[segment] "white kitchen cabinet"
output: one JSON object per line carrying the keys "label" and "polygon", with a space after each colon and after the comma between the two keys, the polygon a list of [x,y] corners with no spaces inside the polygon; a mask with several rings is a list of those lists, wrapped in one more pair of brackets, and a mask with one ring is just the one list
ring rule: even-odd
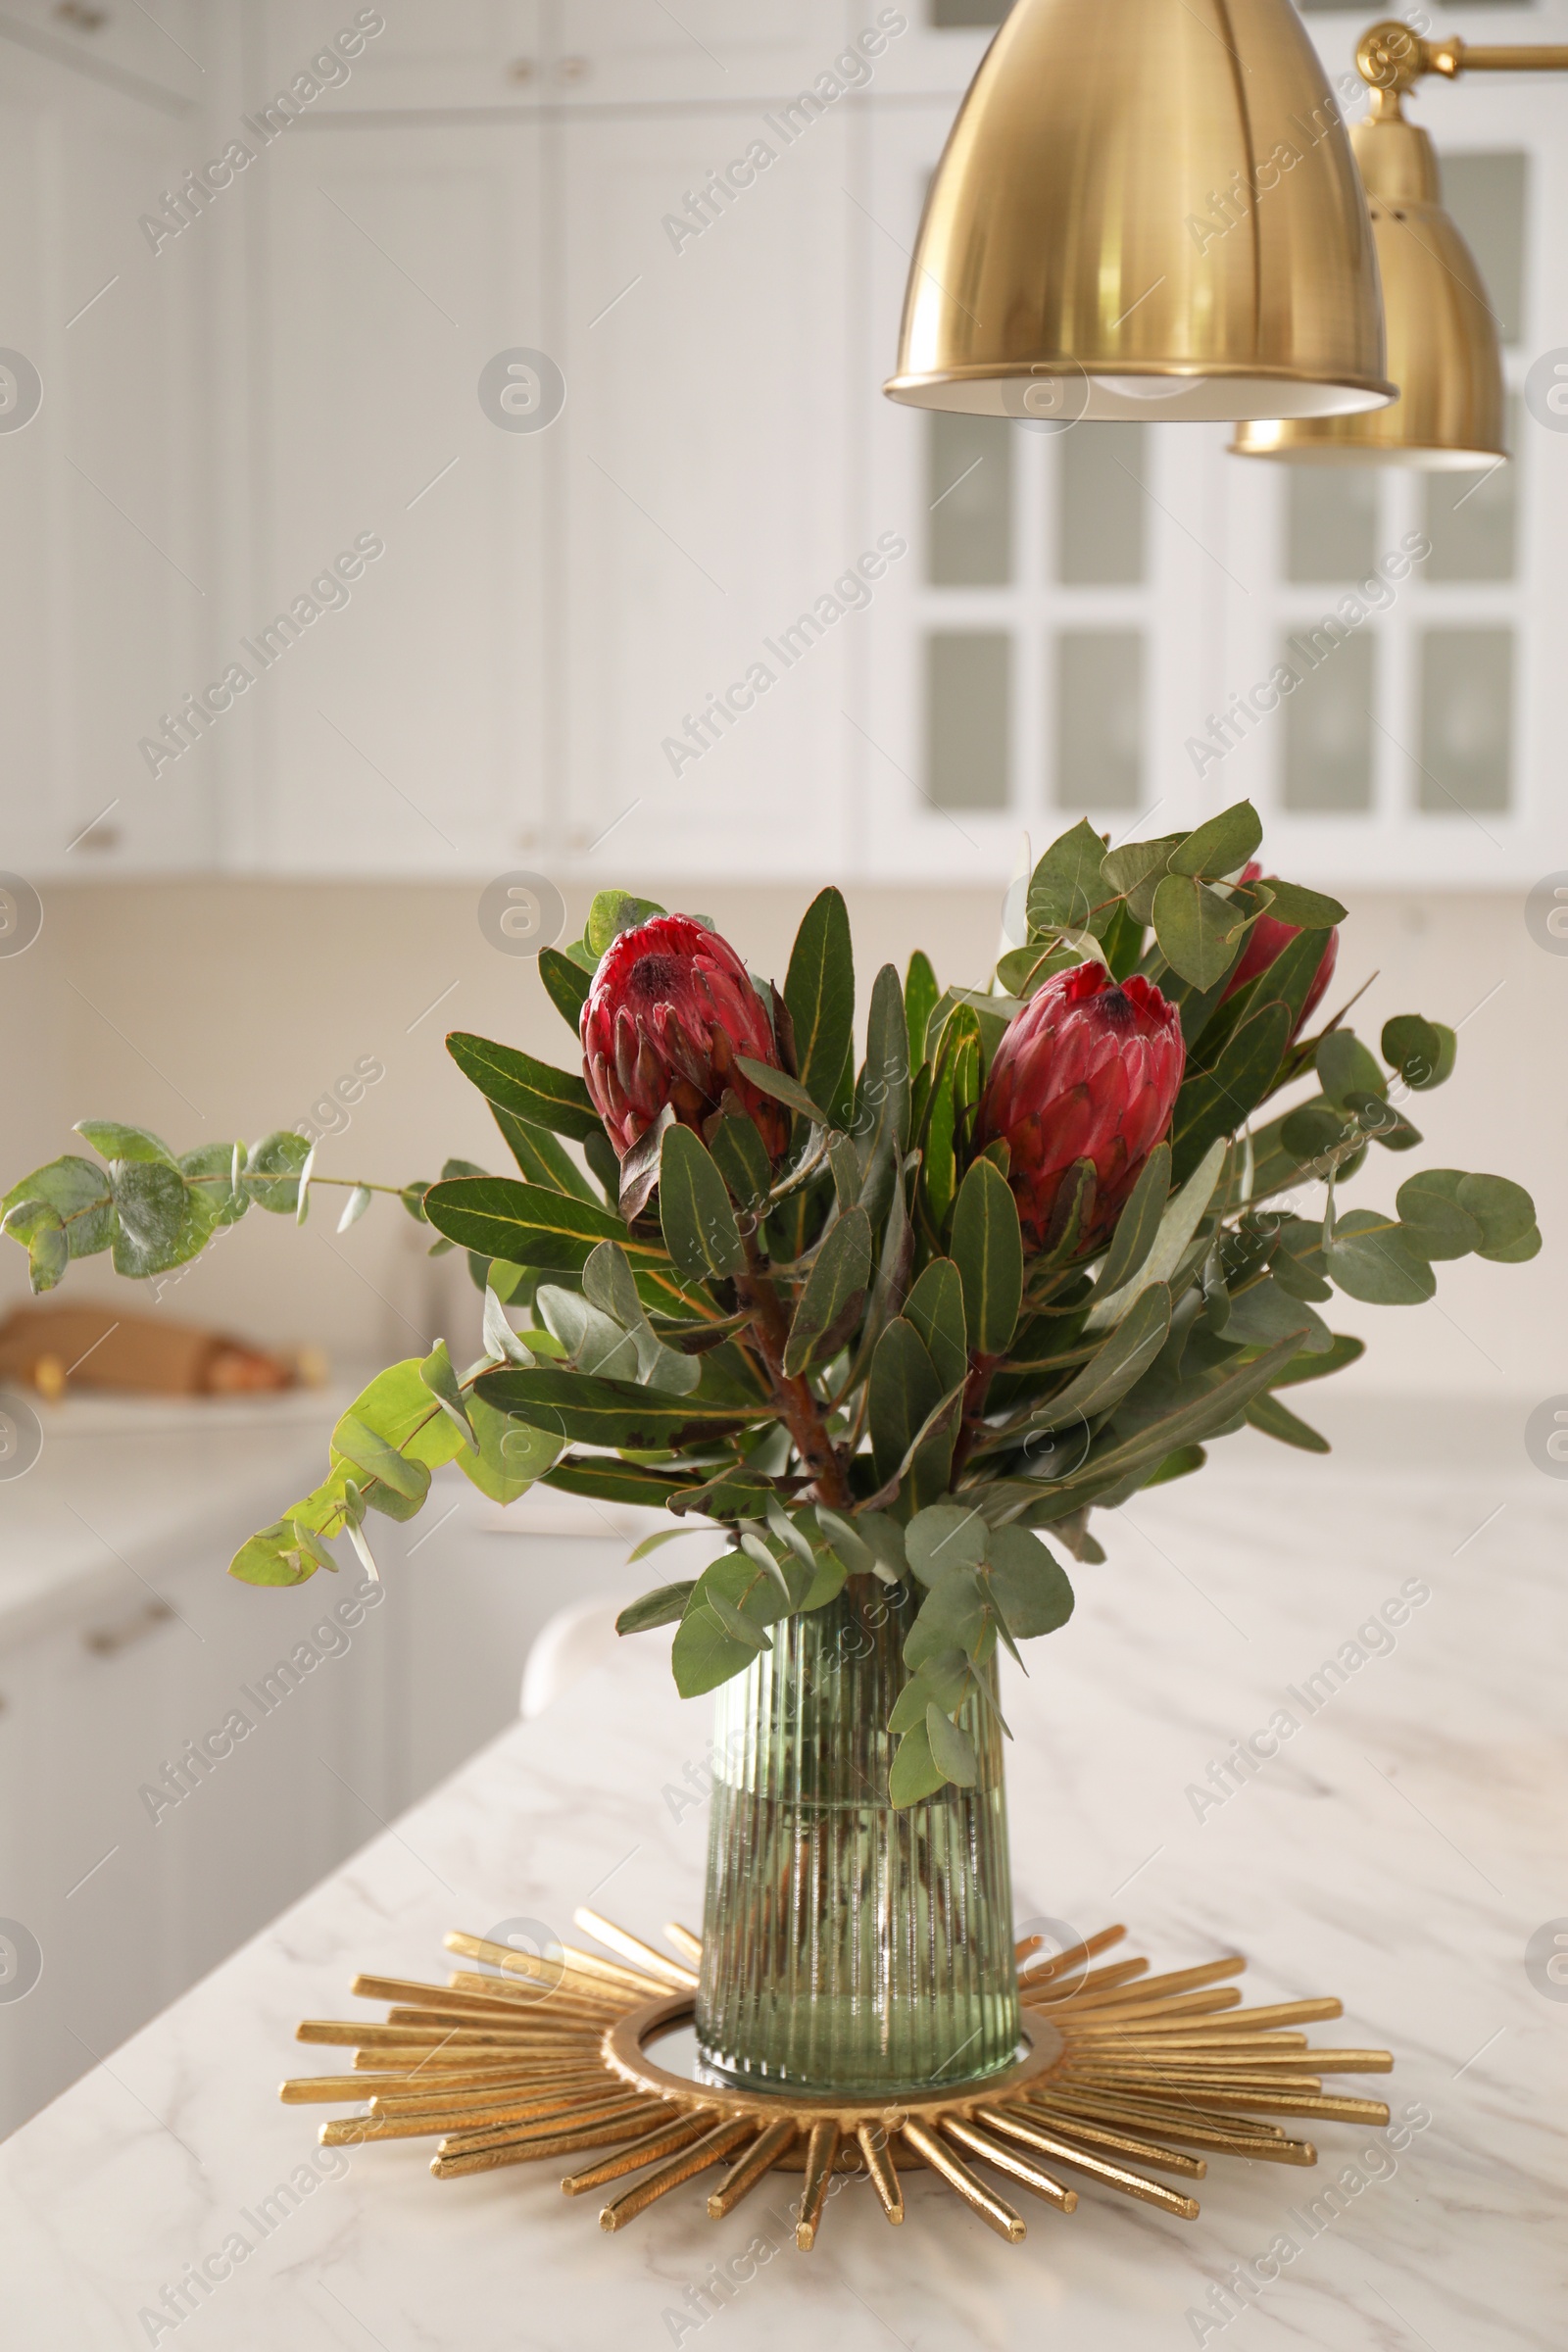
{"label": "white kitchen cabinet", "polygon": [[[838,779],[851,642],[865,618],[832,594],[862,549],[847,517],[846,333],[855,211],[846,189],[849,129],[844,116],[824,115],[788,145],[749,109],[573,122],[564,131],[558,220],[564,243],[564,356],[570,393],[559,432],[567,464],[565,568],[570,636],[563,714],[573,861],[592,875],[817,874],[838,868],[848,839]],[[738,157],[727,200],[711,199],[706,221],[688,199]]]}
{"label": "white kitchen cabinet", "polygon": [[480,406],[480,374],[499,356],[552,342],[541,275],[540,133],[522,122],[373,129],[308,122],[269,154],[258,340],[250,365],[266,386],[256,416],[259,483],[251,569],[235,594],[224,652],[254,674],[232,744],[233,860],[254,870],[422,873],[528,864],[547,827],[544,710],[561,601],[545,553],[562,456],[557,428],[514,432]]}
{"label": "white kitchen cabinet", "polygon": [[686,0],[673,12],[657,0],[556,0],[554,55],[547,70],[547,89],[565,103],[592,106],[611,102],[704,101],[726,105],[754,97],[793,96],[828,69],[845,44],[846,0],[748,0],[742,9],[731,0]]}
{"label": "white kitchen cabinet", "polygon": [[156,13],[122,0],[9,0],[0,28],[0,42],[30,55],[42,56],[102,86],[172,115],[199,102],[204,73],[205,24],[200,0],[160,0]]}
{"label": "white kitchen cabinet", "polygon": [[196,122],[9,42],[0,41],[0,214],[10,225],[1,250],[0,530],[13,554],[0,584],[0,768],[8,865],[33,878],[205,867],[216,853],[212,775],[201,776],[198,755],[153,778],[137,745],[201,678],[201,652],[213,582],[201,525],[206,479],[197,430],[199,254],[179,241],[155,257],[138,220],[200,150]]}
{"label": "white kitchen cabinet", "polygon": [[255,13],[258,41],[266,96],[284,89],[345,29],[358,36],[369,17],[381,19],[381,30],[367,32],[363,48],[348,60],[348,76],[339,82],[332,65],[324,70],[332,85],[318,105],[334,111],[425,111],[514,106],[534,101],[547,86],[544,73],[549,0],[403,0],[385,9],[362,9],[351,0],[323,8],[322,0],[277,0]]}

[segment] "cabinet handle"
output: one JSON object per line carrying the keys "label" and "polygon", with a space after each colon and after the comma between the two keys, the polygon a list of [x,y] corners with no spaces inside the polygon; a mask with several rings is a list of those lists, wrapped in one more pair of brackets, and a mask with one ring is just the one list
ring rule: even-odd
{"label": "cabinet handle", "polygon": [[567,84],[580,83],[590,76],[592,70],[592,62],[579,54],[559,59],[556,68],[556,75],[559,81]]}
{"label": "cabinet handle", "polygon": [[87,4],[87,0],[57,0],[53,12],[57,19],[80,30],[94,32],[101,30],[110,22],[107,9]]}
{"label": "cabinet handle", "polygon": [[535,61],[529,58],[516,58],[511,62],[507,70],[509,78],[514,82],[521,84],[529,83],[534,77],[537,71]]}
{"label": "cabinet handle", "polygon": [[94,853],[111,852],[121,847],[122,839],[121,827],[95,822],[77,837],[69,847]]}
{"label": "cabinet handle", "polygon": [[94,1628],[83,1635],[83,1644],[90,1654],[102,1658],[114,1657],[148,1637],[166,1622],[172,1620],[174,1612],[169,1604],[160,1599],[142,1605],[139,1609],[113,1624]]}

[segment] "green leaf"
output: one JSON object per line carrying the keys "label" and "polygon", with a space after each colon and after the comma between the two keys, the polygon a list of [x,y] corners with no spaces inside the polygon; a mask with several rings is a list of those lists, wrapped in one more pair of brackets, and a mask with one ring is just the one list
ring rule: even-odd
{"label": "green leaf", "polygon": [[785,1373],[792,1378],[806,1369],[826,1337],[839,1341],[845,1317],[853,1311],[857,1316],[870,1281],[871,1228],[865,1210],[856,1205],[838,1220],[821,1246],[797,1305],[783,1359]]}
{"label": "green leaf", "polygon": [[1123,1318],[1138,1296],[1155,1282],[1169,1283],[1175,1276],[1214,1198],[1227,1159],[1227,1144],[1218,1138],[1165,1207],[1153,1249],[1128,1286],[1092,1305],[1084,1327],[1090,1332],[1112,1328]]}
{"label": "green leaf", "polygon": [[1433,1169],[1420,1172],[1401,1186],[1396,1200],[1400,1228],[1413,1249],[1430,1261],[1458,1259],[1482,1248],[1487,1237],[1480,1221],[1459,1203],[1459,1189],[1467,1180],[1460,1170]]}
{"label": "green leaf", "polygon": [[1544,1239],[1538,1228],[1532,1227],[1525,1233],[1494,1249],[1484,1250],[1477,1253],[1492,1262],[1511,1264],[1526,1263],[1540,1255],[1544,1247]]}
{"label": "green leaf", "polygon": [[1274,1376],[1270,1384],[1271,1389],[1299,1385],[1331,1376],[1358,1360],[1366,1352],[1365,1342],[1346,1335],[1334,1335],[1329,1350],[1316,1355],[1301,1354],[1294,1358]]}
{"label": "green leaf", "polygon": [[[842,893],[831,887],[820,892],[808,908],[794,942],[783,992],[793,1030],[798,1080],[807,1098],[816,1103],[832,1103],[851,1053],[855,1006],[855,980],[850,920]],[[817,1124],[826,1124],[816,1112],[806,1111]]]}
{"label": "green leaf", "polygon": [[1272,1346],[1295,1333],[1300,1335],[1299,1345],[1304,1353],[1325,1353],[1332,1345],[1332,1336],[1313,1307],[1289,1294],[1271,1276],[1234,1293],[1224,1337],[1230,1342],[1249,1347]]}
{"label": "green leaf", "polygon": [[926,1709],[926,1727],[934,1765],[941,1773],[944,1781],[963,1787],[973,1787],[978,1779],[978,1764],[970,1739],[933,1702]]}
{"label": "green leaf", "polygon": [[615,1621],[616,1634],[625,1636],[678,1622],[683,1616],[695,1587],[695,1579],[670,1584],[648,1592],[620,1612]]}
{"label": "green leaf", "polygon": [[[26,1202],[42,1203],[54,1211],[69,1240],[71,1257],[93,1255],[109,1246],[115,1234],[115,1219],[109,1174],[101,1164],[73,1153],[46,1165],[13,1187],[0,1202],[0,1215],[9,1220],[13,1212]],[[7,1229],[24,1242],[29,1236],[8,1223]]]}
{"label": "green leaf", "polygon": [[1332,1450],[1329,1442],[1271,1396],[1266,1395],[1253,1400],[1247,1409],[1247,1419],[1253,1428],[1276,1441],[1304,1451],[1325,1454]]}
{"label": "green leaf", "polygon": [[1152,920],[1154,893],[1168,871],[1170,858],[1188,837],[1178,834],[1125,845],[1106,854],[1102,863],[1102,878],[1104,894],[1121,897],[1133,921],[1146,928]]}
{"label": "green leaf", "polygon": [[682,1447],[725,1436],[771,1416],[766,1405],[722,1405],[585,1373],[539,1367],[512,1368],[481,1375],[475,1386],[478,1396],[498,1409],[569,1442],[641,1452]]}
{"label": "green leaf", "polygon": [[447,1049],[466,1077],[493,1102],[534,1125],[580,1140],[603,1130],[582,1078],[546,1064],[517,1050],[461,1031],[447,1036]]}
{"label": "green leaf", "polygon": [[1118,1218],[1111,1244],[1089,1298],[1091,1303],[1119,1292],[1144,1265],[1156,1241],[1170,1192],[1172,1161],[1171,1147],[1161,1142],[1151,1154]]}
{"label": "green leaf", "polygon": [[[768,1643],[765,1628],[782,1620],[790,1606],[776,1586],[740,1553],[729,1552],[710,1565],[693,1587],[672,1646],[672,1666],[678,1691],[685,1697],[704,1694],[744,1670]],[[747,1621],[748,1632],[739,1637],[728,1620],[731,1612]]]}
{"label": "green leaf", "polygon": [[688,1279],[731,1278],[745,1271],[746,1254],[723,1177],[697,1134],[675,1123],[664,1134],[661,1154],[659,1196],[661,1225],[670,1256]]}
{"label": "green leaf", "polygon": [[956,1647],[976,1661],[990,1646],[991,1613],[981,1581],[972,1569],[958,1565],[940,1576],[927,1593],[914,1624],[906,1639],[903,1655],[906,1665],[913,1672],[943,1651]]}
{"label": "green leaf", "polygon": [[243,1170],[247,1191],[259,1206],[270,1213],[294,1216],[298,1208],[298,1177],[311,1153],[309,1140],[291,1131],[277,1130],[260,1140],[248,1152]]}
{"label": "green leaf", "polygon": [[991,1533],[989,1580],[994,1598],[1009,1631],[1016,1640],[1039,1638],[1059,1629],[1071,1617],[1075,1597],[1067,1575],[1046,1544],[1028,1531],[1014,1525],[1004,1525]]}
{"label": "green leaf", "polygon": [[926,1044],[930,1018],[941,994],[930,958],[917,949],[910,956],[905,983],[905,1000],[910,1071],[917,1073],[928,1057]]}
{"label": "green leaf", "polygon": [[945,1395],[931,1358],[912,1324],[896,1316],[882,1333],[872,1359],[869,1386],[868,1414],[874,1462],[879,1486],[897,1476],[908,1449]]}
{"label": "green leaf", "polygon": [[621,890],[606,890],[595,895],[585,927],[585,944],[596,958],[601,958],[616,937],[624,931],[664,913],[662,906]]}
{"label": "green leaf", "polygon": [[1457,1034],[1451,1027],[1439,1023],[1428,1024],[1440,1043],[1436,1066],[1430,1073],[1409,1077],[1414,1091],[1432,1091],[1446,1083],[1452,1074],[1457,1056]]}
{"label": "green leaf", "polygon": [[541,979],[552,1001],[575,1035],[580,1034],[580,1016],[592,984],[592,975],[555,947],[545,947],[540,951],[537,961]]}
{"label": "green leaf", "polygon": [[926,1720],[922,1720],[906,1732],[899,1744],[889,1775],[889,1797],[894,1809],[902,1809],[935,1795],[946,1784],[946,1776],[934,1759]]}
{"label": "green leaf", "polygon": [[725,1115],[717,1121],[708,1147],[734,1200],[743,1207],[757,1212],[767,1199],[772,1183],[772,1168],[768,1151],[754,1121],[746,1116]]}
{"label": "green leaf", "polygon": [[1324,1252],[1329,1275],[1342,1292],[1368,1303],[1393,1305],[1421,1303],[1435,1296],[1436,1279],[1427,1261],[1404,1236],[1397,1220],[1367,1209],[1356,1209],[1340,1219]]}
{"label": "green leaf", "polygon": [[992,1163],[983,1159],[972,1164],[960,1188],[954,1217],[951,1253],[960,1275],[970,1351],[984,1357],[1002,1357],[1014,1333],[1022,1298],[1023,1253],[1017,1207],[1008,1185]]}
{"label": "green leaf", "polygon": [[117,1273],[138,1280],[165,1271],[195,1257],[218,1225],[218,1204],[200,1192],[189,1189],[177,1168],[161,1162],[117,1160],[111,1163],[110,1180],[119,1229],[114,1242],[114,1263]]}
{"label": "green leaf", "polygon": [[390,1489],[393,1494],[420,1504],[428,1492],[431,1472],[425,1464],[409,1459],[352,1409],[341,1417],[332,1433],[331,1449],[372,1480]]}
{"label": "green leaf", "polygon": [[107,1160],[173,1165],[175,1155],[160,1138],[147,1129],[113,1121],[86,1120],[76,1123],[74,1130]]}
{"label": "green leaf", "polygon": [[1262,823],[1250,801],[1243,800],[1192,832],[1171,855],[1168,873],[1175,877],[1201,877],[1213,881],[1237,874],[1252,859],[1262,841]]}
{"label": "green leaf", "polygon": [[887,1729],[894,1735],[901,1735],[924,1723],[926,1706],[934,1702],[947,1714],[955,1714],[972,1689],[972,1670],[968,1658],[961,1650],[952,1649],[932,1656],[904,1686],[889,1716]]}
{"label": "green leaf", "polygon": [[458,1465],[470,1482],[492,1501],[506,1507],[530,1489],[554,1463],[562,1448],[552,1435],[506,1417],[475,1396],[468,1397],[466,1405],[475,1441],[474,1449],[462,1448],[457,1455]]}
{"label": "green leaf", "polygon": [[608,1456],[568,1454],[542,1476],[541,1484],[607,1504],[662,1509],[676,1504],[695,1492],[699,1482],[679,1467],[669,1468],[626,1462]]}
{"label": "green leaf", "polygon": [[47,1222],[42,1219],[35,1225],[28,1243],[30,1287],[34,1295],[41,1295],[57,1286],[68,1266],[71,1254],[69,1238],[56,1211],[46,1210]]}
{"label": "green leaf", "polygon": [[1531,1195],[1520,1185],[1493,1174],[1464,1175],[1456,1191],[1457,1205],[1481,1226],[1483,1239],[1478,1254],[1489,1258],[1529,1238],[1536,1226],[1536,1210]]}
{"label": "green leaf", "polygon": [[1442,1053],[1442,1042],[1435,1027],[1419,1015],[1399,1015],[1385,1023],[1381,1037],[1381,1051],[1384,1057],[1412,1087],[1430,1083],[1438,1068]]}
{"label": "green leaf", "polygon": [[761,1092],[789,1107],[814,1124],[825,1127],[830,1124],[828,1114],[799,1082],[780,1069],[749,1056],[736,1054],[736,1067]]}
{"label": "green leaf", "polygon": [[618,1215],[584,1200],[504,1177],[460,1178],[430,1186],[423,1199],[427,1221],[454,1242],[507,1263],[531,1266],[545,1271],[579,1272],[596,1244],[609,1239],[624,1248],[635,1263],[666,1263],[663,1248],[628,1232]]}
{"label": "green leaf", "polygon": [[990,1532],[979,1508],[969,1503],[936,1502],[914,1514],[904,1532],[906,1564],[922,1585],[933,1588],[949,1571],[961,1566],[979,1570],[988,1558]]}
{"label": "green leaf", "polygon": [[597,1203],[599,1199],[588,1177],[553,1134],[492,1102],[489,1109],[524,1180]]}
{"label": "green leaf", "polygon": [[944,1394],[964,1380],[968,1371],[967,1333],[961,1278],[956,1264],[949,1258],[936,1258],[926,1267],[906,1298],[902,1313],[916,1330],[931,1358]]}
{"label": "green leaf", "polygon": [[1171,1293],[1165,1283],[1152,1283],[1142,1292],[1102,1347],[1064,1391],[1040,1408],[1031,1425],[1045,1432],[1105,1411],[1127,1393],[1156,1359],[1170,1332]]}
{"label": "green leaf", "polygon": [[1337,899],[1268,876],[1265,885],[1273,893],[1273,903],[1268,910],[1270,917],[1303,931],[1329,931],[1348,919],[1348,910]]}
{"label": "green leaf", "polygon": [[1099,933],[1106,927],[1114,910],[1113,899],[1103,886],[1102,871],[1106,856],[1106,843],[1086,819],[1058,838],[1047,851],[1033,870],[1027,896],[1027,920],[1032,934],[1054,929]]}
{"label": "green leaf", "polygon": [[705,1595],[705,1604],[731,1638],[757,1654],[772,1648],[771,1637],[717,1591],[710,1589]]}
{"label": "green leaf", "polygon": [[1171,968],[1196,989],[1209,992],[1224,980],[1238,958],[1243,938],[1250,919],[1250,909],[1245,898],[1226,898],[1202,882],[1172,871],[1159,884],[1153,899],[1152,919],[1159,951]]}
{"label": "green leaf", "polygon": [[[248,1211],[252,1200],[243,1180],[244,1147],[232,1144],[213,1143],[181,1155],[175,1163],[189,1184],[198,1186],[215,1214],[215,1226],[237,1223]],[[74,1247],[73,1255],[80,1253]]]}
{"label": "green leaf", "polygon": [[868,1018],[865,1075],[866,1103],[874,1112],[876,1123],[872,1156],[883,1138],[902,1154],[909,1141],[910,1072],[906,1005],[898,973],[891,963],[881,967],[873,984]]}
{"label": "green leaf", "polygon": [[1273,1086],[1289,1043],[1292,1014],[1287,1004],[1267,1003],[1244,1019],[1221,1049],[1211,1068],[1193,1071],[1184,1083],[1173,1119],[1172,1136],[1175,1174],[1183,1180],[1190,1175],[1210,1150],[1241,1127]]}
{"label": "green leaf", "polygon": [[1389,1079],[1372,1054],[1351,1032],[1342,1029],[1327,1033],[1318,1041],[1316,1066],[1323,1094],[1334,1109],[1348,1108],[1348,1097],[1353,1092],[1386,1098]]}
{"label": "green leaf", "polygon": [[418,1376],[421,1383],[458,1429],[465,1445],[476,1451],[478,1442],[470,1422],[466,1401],[457,1380],[445,1342],[438,1339],[432,1351],[418,1366]]}
{"label": "green leaf", "polygon": [[869,1574],[874,1570],[877,1556],[858,1531],[856,1522],[818,1503],[815,1507],[815,1517],[824,1534],[837,1550],[851,1573]]}

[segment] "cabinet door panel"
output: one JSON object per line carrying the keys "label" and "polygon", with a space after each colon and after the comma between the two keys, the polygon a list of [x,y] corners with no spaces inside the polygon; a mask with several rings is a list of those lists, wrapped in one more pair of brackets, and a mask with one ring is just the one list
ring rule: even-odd
{"label": "cabinet door panel", "polygon": [[197,0],[159,0],[156,21],[148,10],[105,5],[103,0],[8,0],[6,30],[16,42],[101,85],[173,113],[185,113],[202,97],[205,65],[210,52]]}
{"label": "cabinet door panel", "polygon": [[[539,823],[543,602],[542,531],[548,481],[559,461],[555,432],[504,430],[480,403],[480,373],[498,353],[540,346],[538,136],[526,127],[415,128],[322,130],[290,143],[272,162],[267,299],[266,519],[239,657],[258,676],[250,698],[259,734],[257,781],[239,792],[257,809],[249,857],[269,869],[396,872],[494,867]],[[330,568],[358,544],[370,558],[349,587],[334,588]]]}
{"label": "cabinet door panel", "polygon": [[176,174],[191,134],[153,111],[24,54],[8,51],[0,122],[0,205],[13,229],[3,265],[5,375],[0,381],[0,530],[12,555],[0,583],[0,799],[11,865],[34,876],[203,865],[213,852],[212,780],[197,752],[151,774],[137,745],[200,679],[212,579],[199,524],[202,473],[193,461],[195,255],[178,245],[155,257],[137,222]]}
{"label": "cabinet door panel", "polygon": [[[689,203],[710,168],[748,154],[752,117],[710,114],[567,126],[563,211],[569,400],[560,428],[569,463],[568,554],[572,625],[566,708],[573,855],[589,874],[819,874],[842,856],[843,680],[852,637],[865,616],[832,592],[865,544],[847,513],[844,422],[846,255],[855,217],[845,191],[845,124],[828,118],[759,167],[707,219]],[[728,715],[711,710],[711,697],[729,694]]]}

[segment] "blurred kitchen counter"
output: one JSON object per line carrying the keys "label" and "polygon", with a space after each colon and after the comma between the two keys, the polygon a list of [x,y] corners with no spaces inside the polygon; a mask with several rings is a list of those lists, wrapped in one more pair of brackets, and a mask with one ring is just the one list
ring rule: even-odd
{"label": "blurred kitchen counter", "polygon": [[522,1667],[538,1630],[563,1605],[601,1594],[624,1601],[652,1580],[624,1559],[643,1522],[540,1492],[503,1516],[453,1468],[440,1473],[423,1515],[405,1526],[372,1515],[368,1528],[385,1583],[371,1590],[348,1545],[342,1570],[291,1590],[256,1590],[226,1576],[233,1551],[321,1479],[330,1429],[358,1383],[262,1397],[156,1399],[75,1395],[55,1405],[7,1390],[6,1410],[27,1405],[44,1431],[42,1449],[24,1474],[0,1479],[0,1919],[20,1922],[43,1953],[43,1977],[24,2003],[0,1996],[0,2133],[34,2112],[515,1718]]}

